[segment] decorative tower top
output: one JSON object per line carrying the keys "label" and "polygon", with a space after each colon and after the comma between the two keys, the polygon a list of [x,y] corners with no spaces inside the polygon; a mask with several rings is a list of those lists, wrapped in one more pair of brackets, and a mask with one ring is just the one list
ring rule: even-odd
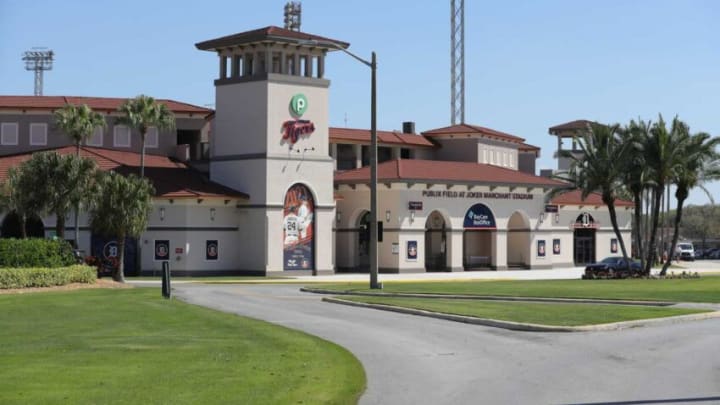
{"label": "decorative tower top", "polygon": [[330,51],[349,48],[349,43],[315,35],[273,26],[266,27],[200,42],[195,45],[197,49],[217,52],[220,59],[219,77],[214,84],[218,85],[257,80],[267,80],[273,75],[286,75],[309,78],[324,79],[324,60],[326,53]]}

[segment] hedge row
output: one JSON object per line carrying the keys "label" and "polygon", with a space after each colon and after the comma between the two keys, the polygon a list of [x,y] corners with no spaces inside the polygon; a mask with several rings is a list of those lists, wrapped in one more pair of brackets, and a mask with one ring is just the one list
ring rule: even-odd
{"label": "hedge row", "polygon": [[97,276],[96,268],[85,265],[72,265],[67,267],[55,268],[0,268],[0,289],[42,287],[58,286],[73,283],[95,283]]}
{"label": "hedge row", "polygon": [[37,238],[23,239],[11,239],[0,239],[0,267],[19,268],[34,268],[39,267],[50,268],[65,267],[76,263],[73,254],[72,248],[67,241],[58,239],[57,240]]}

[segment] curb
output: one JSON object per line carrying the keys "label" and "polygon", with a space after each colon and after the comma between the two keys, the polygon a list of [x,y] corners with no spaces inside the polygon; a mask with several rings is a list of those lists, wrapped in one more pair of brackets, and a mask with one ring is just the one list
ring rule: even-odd
{"label": "curb", "polygon": [[530,302],[571,303],[583,303],[642,306],[671,306],[677,304],[676,302],[622,300],[600,299],[565,298],[525,297],[489,296],[479,295],[455,295],[435,294],[413,293],[385,293],[363,292],[336,291],[319,288],[301,287],[299,291],[319,294],[340,295],[349,295],[383,297],[388,297],[429,298],[460,299],[469,299],[491,301]]}
{"label": "curb", "polygon": [[537,332],[576,332],[609,331],[619,330],[637,327],[665,324],[670,324],[707,319],[720,318],[720,311],[706,313],[640,320],[628,321],[596,325],[574,326],[554,326],[498,320],[492,319],[441,313],[381,304],[371,304],[345,300],[337,298],[323,297],[321,301],[338,304],[382,310],[406,314],[422,316],[464,323],[494,327],[518,331]]}

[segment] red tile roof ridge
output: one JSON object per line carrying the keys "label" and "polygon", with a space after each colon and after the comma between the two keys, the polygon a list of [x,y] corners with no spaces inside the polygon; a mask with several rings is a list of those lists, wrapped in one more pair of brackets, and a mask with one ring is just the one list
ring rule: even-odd
{"label": "red tile roof ridge", "polygon": [[[396,159],[395,163],[388,161],[378,164],[378,181],[413,179],[419,180],[473,183],[506,184],[518,184],[539,185],[551,187],[560,186],[565,183],[556,180],[508,168],[475,162],[466,162],[412,159]],[[370,178],[369,167],[364,167],[335,173],[335,181],[352,183],[359,182],[367,182]]]}

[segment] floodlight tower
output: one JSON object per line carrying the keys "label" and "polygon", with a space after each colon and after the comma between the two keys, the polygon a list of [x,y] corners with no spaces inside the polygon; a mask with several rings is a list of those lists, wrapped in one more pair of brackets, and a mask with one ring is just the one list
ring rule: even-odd
{"label": "floodlight tower", "polygon": [[465,70],[464,48],[464,0],[451,0],[451,125],[460,124],[465,123],[465,94],[464,90],[465,86],[464,74]]}
{"label": "floodlight tower", "polygon": [[286,3],[284,7],[284,28],[289,30],[296,31],[300,32],[301,20],[301,3],[298,1],[291,1]]}
{"label": "floodlight tower", "polygon": [[48,48],[33,48],[33,50],[25,52],[22,59],[25,63],[26,70],[35,72],[34,89],[34,96],[42,96],[43,92],[43,71],[52,69],[53,59],[54,54],[52,50],[45,50]]}

